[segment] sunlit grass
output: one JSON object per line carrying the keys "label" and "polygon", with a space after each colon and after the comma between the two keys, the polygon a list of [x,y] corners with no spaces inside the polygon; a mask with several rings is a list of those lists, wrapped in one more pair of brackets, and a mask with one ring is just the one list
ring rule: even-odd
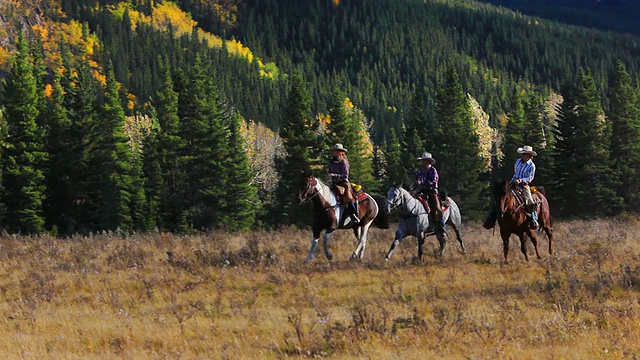
{"label": "sunlit grass", "polygon": [[[383,260],[394,231],[373,229],[363,262],[347,261],[356,244],[350,232],[339,233],[330,244],[336,259],[329,263],[318,250],[318,257],[307,266],[301,265],[309,245],[309,231],[289,229],[281,232],[232,235],[221,233],[187,237],[154,234],[134,236],[128,239],[103,235],[85,239],[23,238],[5,237],[0,240],[0,358],[28,358],[104,359],[115,358],[264,358],[305,357],[372,358],[572,358],[629,358],[640,355],[640,261],[639,225],[633,222],[604,221],[557,223],[557,255],[525,263],[516,240],[512,240],[512,265],[502,266],[501,239],[471,223],[465,231],[469,254],[459,254],[455,241],[450,241],[444,260],[435,258],[436,240],[430,237],[427,255],[423,264],[415,264],[416,241],[407,238],[388,263]],[[541,251],[548,245],[543,239]]]}

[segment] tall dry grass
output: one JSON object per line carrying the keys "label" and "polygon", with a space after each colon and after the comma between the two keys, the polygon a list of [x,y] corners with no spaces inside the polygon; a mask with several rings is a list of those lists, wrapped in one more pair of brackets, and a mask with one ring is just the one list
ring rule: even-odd
{"label": "tall dry grass", "polygon": [[435,259],[436,239],[430,238],[428,248],[433,249],[423,264],[415,264],[416,241],[408,238],[387,264],[382,260],[393,236],[393,230],[373,230],[363,262],[347,261],[356,244],[350,232],[340,232],[331,243],[336,258],[330,263],[321,256],[306,267],[302,263],[309,245],[310,232],[290,229],[278,232],[232,235],[222,233],[183,237],[160,234],[139,235],[126,239],[106,235],[72,239],[3,237],[0,241],[0,359],[35,358],[87,359],[136,358],[214,359],[312,357],[395,359],[453,358],[560,359],[637,358],[640,353],[640,223],[606,221],[557,223],[557,255],[526,263],[512,239],[513,264],[501,266],[501,239],[471,223],[464,232],[470,253],[461,256],[451,241],[444,259]]}

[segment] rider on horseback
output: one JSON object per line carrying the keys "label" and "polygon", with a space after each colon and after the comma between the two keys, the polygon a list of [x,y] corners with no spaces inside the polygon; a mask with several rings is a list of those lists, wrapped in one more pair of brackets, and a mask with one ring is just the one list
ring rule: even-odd
{"label": "rider on horseback", "polygon": [[[442,216],[442,211],[438,197],[438,191],[439,173],[433,165],[437,162],[434,160],[430,152],[424,152],[421,157],[416,159],[422,161],[422,166],[416,173],[416,186],[418,190],[416,195],[425,207],[425,209],[432,219],[433,219],[434,212],[430,211],[431,206],[439,216],[438,220],[443,231],[445,228],[444,216]],[[421,196],[426,196],[428,203],[425,203]]]}
{"label": "rider on horseback", "polygon": [[357,204],[355,203],[350,183],[348,179],[349,175],[349,163],[346,154],[347,151],[342,144],[336,144],[332,147],[333,155],[328,167],[328,176],[331,183],[338,193],[342,195],[343,203],[348,204],[347,208],[354,223],[356,225],[360,222],[359,217]]}
{"label": "rider on horseback", "polygon": [[512,187],[520,187],[525,200],[525,204],[530,218],[530,226],[533,230],[538,228],[537,204],[533,200],[530,184],[533,180],[535,175],[536,167],[532,159],[537,154],[531,146],[524,146],[516,150],[522,157],[516,161],[514,168],[514,174],[511,180]]}

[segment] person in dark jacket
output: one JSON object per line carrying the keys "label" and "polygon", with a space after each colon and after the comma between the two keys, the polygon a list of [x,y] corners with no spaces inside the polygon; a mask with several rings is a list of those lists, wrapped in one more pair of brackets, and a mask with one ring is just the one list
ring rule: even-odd
{"label": "person in dark jacket", "polygon": [[354,199],[349,180],[349,163],[346,154],[347,150],[343,145],[339,143],[332,147],[333,155],[328,167],[328,174],[329,180],[335,189],[337,189],[343,196],[343,203],[346,204],[351,218],[356,225],[360,222],[359,219],[358,209]]}
{"label": "person in dark jacket", "polygon": [[422,161],[422,165],[416,173],[416,180],[417,195],[427,199],[428,202],[422,204],[427,204],[426,209],[432,220],[437,220],[440,224],[441,228],[445,229],[445,224],[440,202],[438,198],[438,191],[439,173],[433,165],[437,162],[435,160],[429,152],[424,152],[421,157],[416,159]]}

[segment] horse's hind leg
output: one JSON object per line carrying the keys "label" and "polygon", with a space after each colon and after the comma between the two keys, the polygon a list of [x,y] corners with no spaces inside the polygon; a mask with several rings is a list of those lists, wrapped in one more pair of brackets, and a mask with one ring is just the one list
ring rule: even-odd
{"label": "horse's hind leg", "polygon": [[418,241],[418,261],[421,262],[422,262],[424,253],[425,235],[424,233],[419,233],[417,237]]}
{"label": "horse's hind leg", "polygon": [[536,234],[534,230],[530,230],[528,234],[528,235],[531,240],[535,250],[536,256],[539,260],[541,258],[539,254],[538,247],[538,243]]}
{"label": "horse's hind leg", "polygon": [[521,252],[524,254],[526,261],[529,261],[529,258],[527,252],[526,245],[526,241],[527,237],[523,234],[519,234],[518,236],[520,240],[521,246]]}
{"label": "horse's hind leg", "polygon": [[546,234],[548,238],[549,244],[549,255],[553,255],[554,254],[553,249],[553,231],[551,227],[549,226],[545,226],[543,229]]}
{"label": "horse's hind leg", "polygon": [[461,253],[466,254],[467,252],[464,240],[461,233],[461,224],[456,224],[452,222],[450,225],[453,228],[459,243],[461,247]]}
{"label": "horse's hind leg", "polygon": [[390,247],[390,249],[385,257],[385,260],[389,260],[394,252],[396,247],[401,243],[405,236],[401,229],[400,228],[396,231],[395,236],[395,238]]}
{"label": "horse's hind leg", "polygon": [[444,255],[446,244],[446,237],[445,233],[442,229],[438,229],[436,232],[436,236],[439,242],[440,246],[439,253],[439,257],[443,257]]}
{"label": "horse's hind leg", "polygon": [[325,233],[325,234],[323,237],[323,241],[324,251],[326,256],[328,260],[332,260],[333,259],[333,255],[329,249],[328,244],[328,243],[331,238],[333,234],[333,230],[329,231]]}

